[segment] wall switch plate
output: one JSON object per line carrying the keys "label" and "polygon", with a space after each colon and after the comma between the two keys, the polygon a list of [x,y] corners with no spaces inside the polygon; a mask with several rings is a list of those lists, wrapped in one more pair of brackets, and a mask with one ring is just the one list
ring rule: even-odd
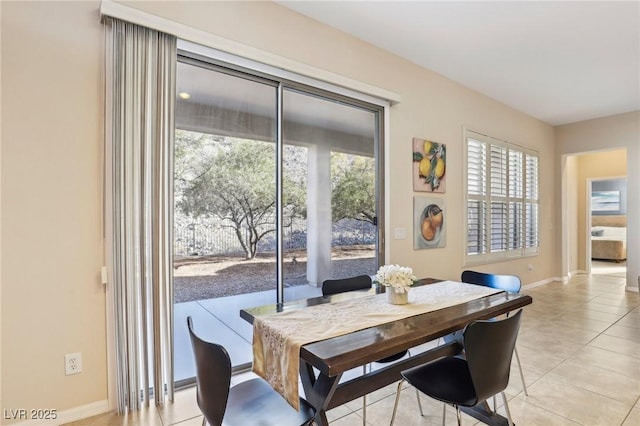
{"label": "wall switch plate", "polygon": [[406,238],[406,228],[395,228],[394,231],[394,239],[399,240],[407,239]]}
{"label": "wall switch plate", "polygon": [[65,356],[65,375],[70,375],[77,374],[82,372],[82,358],[81,353],[77,353],[67,354]]}

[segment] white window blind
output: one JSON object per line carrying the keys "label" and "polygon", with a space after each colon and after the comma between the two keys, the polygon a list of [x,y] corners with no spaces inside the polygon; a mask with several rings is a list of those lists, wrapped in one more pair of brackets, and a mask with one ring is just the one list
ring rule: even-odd
{"label": "white window blind", "polygon": [[537,253],[539,244],[538,223],[538,154],[534,151],[470,131],[466,131],[467,162],[466,213],[467,222],[466,263],[475,263],[523,256]]}

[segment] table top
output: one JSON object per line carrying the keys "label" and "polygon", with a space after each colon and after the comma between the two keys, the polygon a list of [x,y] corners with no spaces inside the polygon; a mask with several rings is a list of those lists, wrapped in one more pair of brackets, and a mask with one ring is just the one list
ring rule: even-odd
{"label": "table top", "polygon": [[465,327],[469,323],[476,320],[492,318],[532,303],[530,295],[500,293],[440,310],[411,317],[344,335],[302,346],[300,354],[301,358],[326,374],[331,376],[386,357],[433,340]]}
{"label": "table top", "polygon": [[[502,292],[431,312],[364,329],[347,334],[304,345],[300,349],[300,358],[329,376],[340,374],[348,370],[389,356],[435,339],[462,328],[467,324],[475,320],[492,318],[532,303],[532,298],[524,294],[510,294]],[[369,290],[344,293],[325,297],[320,297],[288,302],[280,305],[274,304],[241,310],[240,316],[251,323],[255,317],[295,309],[302,309],[306,307],[366,296],[384,290],[376,287]],[[418,285],[428,285],[442,280],[427,278],[419,281]]]}
{"label": "table top", "polygon": [[[375,285],[366,290],[359,290],[340,293],[328,296],[321,296],[304,299],[289,301],[282,304],[270,304],[254,307],[241,309],[240,316],[253,325],[254,317],[268,315],[291,310],[302,309],[311,306],[330,303],[362,297],[378,293],[384,293],[386,287]],[[425,278],[417,281],[414,286],[426,285],[443,281],[443,280],[432,278]]]}

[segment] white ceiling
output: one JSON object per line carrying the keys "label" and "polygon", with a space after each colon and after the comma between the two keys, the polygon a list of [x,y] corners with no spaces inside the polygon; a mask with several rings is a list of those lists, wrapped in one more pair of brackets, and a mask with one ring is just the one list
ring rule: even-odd
{"label": "white ceiling", "polygon": [[640,1],[612,2],[545,1],[533,2],[511,1],[484,2],[408,1],[277,1],[282,5],[382,48],[552,125],[558,125],[611,115],[640,109]]}

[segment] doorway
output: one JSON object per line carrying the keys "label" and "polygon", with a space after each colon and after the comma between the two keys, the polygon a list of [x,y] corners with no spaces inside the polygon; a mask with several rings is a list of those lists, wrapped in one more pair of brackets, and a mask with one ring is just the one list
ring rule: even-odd
{"label": "doorway", "polygon": [[626,246],[627,184],[626,177],[611,177],[609,178],[589,178],[586,185],[587,191],[586,196],[589,201],[586,213],[588,228],[586,235],[589,239],[587,246],[587,257],[590,262],[588,272],[593,275],[605,275],[626,278]]}
{"label": "doorway", "polygon": [[[595,181],[616,178],[624,178],[626,174],[627,154],[626,149],[617,149],[608,151],[588,152],[564,156],[563,199],[563,209],[566,226],[565,232],[566,236],[563,250],[567,254],[562,256],[567,260],[566,271],[569,275],[576,274],[592,274],[592,268],[591,240],[592,222],[591,203],[591,183]],[[600,264],[596,262],[596,272],[600,272]],[[612,272],[607,269],[605,273],[621,273],[619,270]],[[607,211],[600,211],[598,215],[606,215]],[[608,265],[608,261],[602,265]],[[619,264],[615,269],[619,269]]]}

